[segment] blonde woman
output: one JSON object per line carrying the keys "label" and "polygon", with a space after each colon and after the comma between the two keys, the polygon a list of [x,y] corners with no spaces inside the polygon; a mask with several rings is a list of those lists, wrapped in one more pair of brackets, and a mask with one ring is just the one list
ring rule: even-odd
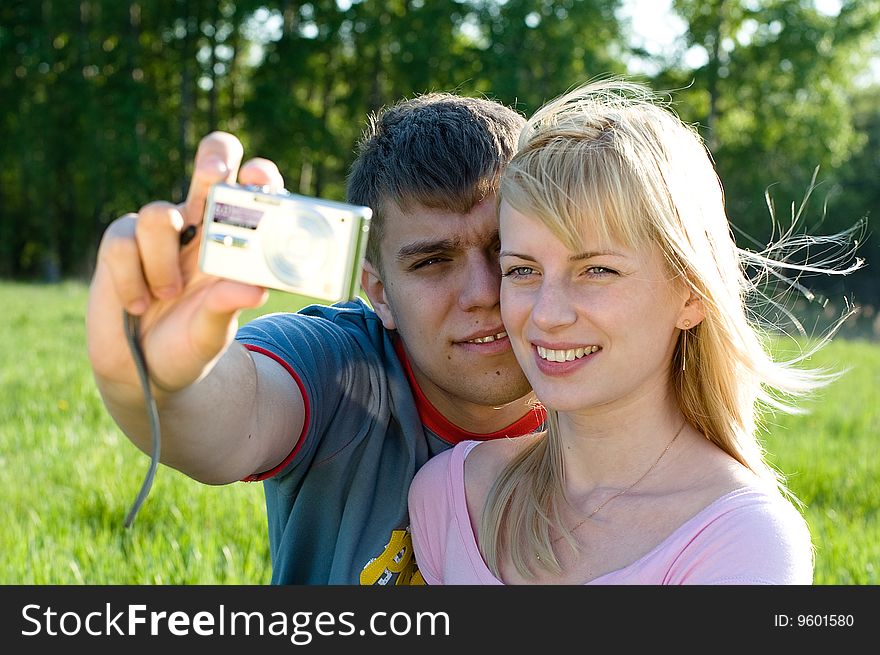
{"label": "blonde woman", "polygon": [[761,411],[769,406],[793,410],[793,401],[834,376],[773,359],[748,303],[754,289],[743,274],[749,265],[780,273],[787,267],[770,256],[738,250],[731,235],[719,180],[701,139],[643,86],[616,80],[587,84],[546,105],[531,118],[520,139],[520,148],[503,175],[499,202],[501,241],[501,314],[516,356],[550,420],[547,432],[494,442],[465,441],[428,462],[415,477],[409,497],[415,556],[428,584],[811,584],[814,557],[808,528],[781,475],[768,464],[756,435]]}

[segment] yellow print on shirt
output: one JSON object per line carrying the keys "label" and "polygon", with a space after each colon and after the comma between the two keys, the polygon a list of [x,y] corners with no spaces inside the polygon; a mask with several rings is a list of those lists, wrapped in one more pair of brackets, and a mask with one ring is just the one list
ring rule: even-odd
{"label": "yellow print on shirt", "polygon": [[369,561],[360,574],[360,585],[425,585],[424,580],[417,567],[413,553],[412,538],[409,529],[392,531],[390,539],[383,551],[379,556]]}

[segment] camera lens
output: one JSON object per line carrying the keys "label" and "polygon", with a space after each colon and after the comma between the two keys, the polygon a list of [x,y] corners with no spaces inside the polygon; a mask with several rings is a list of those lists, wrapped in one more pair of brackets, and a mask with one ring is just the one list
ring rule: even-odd
{"label": "camera lens", "polygon": [[326,266],[333,246],[333,230],[324,217],[315,212],[307,210],[298,210],[295,214],[275,217],[268,225],[261,224],[263,250],[268,267],[281,281],[292,286],[301,285],[310,278],[318,277]]}

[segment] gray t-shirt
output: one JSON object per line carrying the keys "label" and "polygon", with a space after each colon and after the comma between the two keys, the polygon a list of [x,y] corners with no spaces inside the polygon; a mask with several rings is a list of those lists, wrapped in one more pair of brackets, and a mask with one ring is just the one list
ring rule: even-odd
{"label": "gray t-shirt", "polygon": [[272,357],[288,370],[300,386],[306,405],[306,423],[302,435],[290,435],[292,453],[278,468],[249,478],[264,481],[274,584],[422,584],[413,556],[407,509],[407,493],[415,472],[432,456],[465,439],[484,439],[525,434],[539,428],[543,415],[537,409],[506,429],[484,436],[460,430],[440,416],[419,391],[394,333],[386,330],[377,316],[363,301],[357,300],[332,306],[312,305],[297,313],[267,314],[241,327],[236,338],[248,348]]}

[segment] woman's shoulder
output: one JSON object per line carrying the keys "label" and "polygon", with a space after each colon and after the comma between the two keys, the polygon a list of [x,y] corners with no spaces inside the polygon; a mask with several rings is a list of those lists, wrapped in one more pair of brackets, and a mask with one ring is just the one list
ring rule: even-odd
{"label": "woman's shoulder", "polygon": [[688,569],[689,583],[722,584],[811,584],[813,569],[813,547],[809,528],[804,518],[793,502],[770,484],[751,484],[725,494],[706,507],[688,522],[679,532],[679,536],[685,536],[687,545],[678,561],[678,566]]}
{"label": "woman's shoulder", "polygon": [[[670,502],[679,509],[678,514],[684,516],[693,514],[733,491],[745,488],[760,488],[766,484],[758,475],[701,435],[695,434],[685,450],[685,454],[670,468],[664,486],[661,482],[661,488],[665,489]],[[677,512],[669,511],[671,515]]]}
{"label": "woman's shoulder", "polygon": [[[435,455],[426,461],[415,473],[412,483],[412,488],[416,488],[426,486],[433,486],[441,483],[445,480],[455,448],[455,447],[443,451]],[[457,444],[457,447],[462,444]]]}
{"label": "woman's shoulder", "polygon": [[488,479],[490,483],[496,479],[507,465],[527,448],[531,446],[541,437],[543,433],[533,433],[513,438],[502,438],[485,441],[474,444],[466,454],[465,467],[465,479],[470,483],[475,480]]}
{"label": "woman's shoulder", "polygon": [[452,447],[430,458],[417,472],[413,480],[412,487],[418,489],[447,485],[456,486],[462,483],[470,492],[471,485],[476,483],[481,486],[486,483],[490,486],[509,461],[511,461],[527,442],[533,442],[532,434],[514,438],[502,438],[485,441],[468,440],[459,442]]}
{"label": "woman's shoulder", "polygon": [[502,473],[505,467],[527,448],[541,438],[542,433],[534,433],[513,438],[504,438],[481,442],[473,447],[467,454],[463,469],[464,486],[469,512],[477,520],[482,512],[482,508],[492,486]]}
{"label": "woman's shoulder", "polygon": [[785,541],[790,540],[794,543],[809,540],[809,529],[806,521],[798,506],[798,502],[794,497],[790,497],[773,484],[768,482],[753,484],[739,488],[721,497],[714,504],[715,518],[730,516],[744,531],[766,536],[775,541]]}
{"label": "woman's shoulder", "polygon": [[463,468],[466,457],[470,461],[469,452],[483,442],[470,440],[462,441],[430,458],[421,466],[414,476],[411,487],[417,493],[421,493],[427,488],[433,489],[444,486],[455,486],[463,475]]}
{"label": "woman's shoulder", "polygon": [[470,447],[468,442],[461,442],[455,446],[433,456],[421,466],[412,479],[408,493],[408,503],[413,527],[417,529],[424,517],[431,517],[431,522],[443,524],[454,511],[455,498],[459,496],[461,487],[461,474],[456,475],[454,461],[462,457],[465,449]]}

